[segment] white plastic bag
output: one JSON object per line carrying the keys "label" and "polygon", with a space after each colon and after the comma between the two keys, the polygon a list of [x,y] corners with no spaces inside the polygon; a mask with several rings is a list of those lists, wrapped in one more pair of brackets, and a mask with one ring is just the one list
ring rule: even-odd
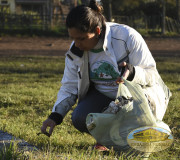
{"label": "white plastic bag", "polygon": [[115,101],[110,103],[109,107],[102,113],[92,113],[88,114],[86,121],[86,124],[89,131],[91,135],[95,138],[97,142],[109,148],[112,148],[119,151],[129,149],[129,146],[127,142],[127,137],[130,132],[135,129],[140,127],[149,126],[155,126],[163,128],[169,131],[170,131],[169,127],[165,123],[161,121],[157,121],[153,114],[148,104],[148,101],[143,92],[142,88],[137,84],[124,80],[124,84],[119,84],[119,87],[116,99]]}

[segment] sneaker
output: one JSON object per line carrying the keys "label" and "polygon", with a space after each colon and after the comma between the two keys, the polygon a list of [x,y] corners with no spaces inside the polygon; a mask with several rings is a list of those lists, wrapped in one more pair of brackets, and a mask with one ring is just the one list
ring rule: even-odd
{"label": "sneaker", "polygon": [[95,148],[97,151],[106,152],[110,150],[106,147],[98,143],[94,146],[94,150]]}

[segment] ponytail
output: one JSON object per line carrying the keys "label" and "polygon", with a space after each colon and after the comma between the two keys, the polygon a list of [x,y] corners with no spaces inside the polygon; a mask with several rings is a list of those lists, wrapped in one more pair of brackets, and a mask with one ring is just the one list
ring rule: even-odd
{"label": "ponytail", "polygon": [[90,0],[89,7],[93,10],[99,13],[102,13],[103,9],[103,7],[99,5],[96,1],[97,0]]}

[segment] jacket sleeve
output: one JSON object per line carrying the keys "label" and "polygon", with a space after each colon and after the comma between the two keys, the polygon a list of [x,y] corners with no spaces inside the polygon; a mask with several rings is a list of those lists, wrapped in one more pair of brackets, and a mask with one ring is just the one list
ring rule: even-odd
{"label": "jacket sleeve", "polygon": [[156,69],[156,64],[148,47],[141,35],[137,32],[134,32],[134,34],[131,34],[128,39],[127,42],[127,46],[130,52],[129,57],[129,63],[133,65],[135,69],[135,74],[133,80],[135,82],[143,86],[151,86],[155,84],[157,80],[158,74],[157,70]]}
{"label": "jacket sleeve", "polygon": [[57,99],[54,105],[52,112],[56,112],[63,116],[63,118],[76,102],[77,98],[77,90],[78,84],[77,71],[77,67],[73,62],[71,59],[66,56],[65,61],[65,65],[64,74],[61,83],[62,84],[57,96]]}

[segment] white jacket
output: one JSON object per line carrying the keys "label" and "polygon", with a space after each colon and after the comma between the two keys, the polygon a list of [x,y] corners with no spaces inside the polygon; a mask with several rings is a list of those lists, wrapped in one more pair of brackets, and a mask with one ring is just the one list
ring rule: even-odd
{"label": "white jacket", "polygon": [[[167,97],[162,86],[163,85],[159,83],[160,81],[164,84],[161,79],[156,68],[156,64],[144,40],[140,34],[132,28],[125,25],[107,22],[106,25],[105,39],[104,40],[103,48],[106,54],[109,56],[115,55],[117,62],[121,60],[128,55],[129,61],[135,68],[135,75],[133,81],[141,85],[143,88],[145,94],[151,102],[155,114],[158,119],[162,119],[165,113],[169,99],[165,97]],[[57,112],[64,117],[66,114],[76,102],[77,95],[79,101],[84,97],[88,90],[89,86],[88,59],[88,52],[85,52],[78,57],[78,53],[72,53],[70,49],[66,54],[64,75],[61,81],[62,85],[58,93],[57,100],[54,105],[52,112]],[[71,50],[72,44],[70,48]]]}

